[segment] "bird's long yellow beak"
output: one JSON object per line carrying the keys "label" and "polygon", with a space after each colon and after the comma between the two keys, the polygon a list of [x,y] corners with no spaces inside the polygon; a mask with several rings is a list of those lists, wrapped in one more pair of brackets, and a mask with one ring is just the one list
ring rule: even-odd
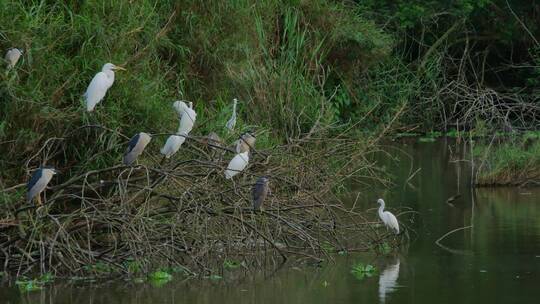
{"label": "bird's long yellow beak", "polygon": [[128,70],[124,68],[119,66],[115,66],[114,69],[117,70],[121,70],[125,71]]}

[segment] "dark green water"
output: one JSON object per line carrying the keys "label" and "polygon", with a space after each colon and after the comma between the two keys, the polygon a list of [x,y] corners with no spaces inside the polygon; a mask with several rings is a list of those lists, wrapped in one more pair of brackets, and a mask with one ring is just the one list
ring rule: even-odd
{"label": "dark green water", "polygon": [[[443,140],[433,143],[415,143],[394,145],[388,148],[389,154],[399,160],[393,162],[387,157],[381,157],[378,162],[388,168],[395,175],[395,186],[383,191],[355,189],[350,193],[353,200],[360,191],[360,200],[356,203],[366,209],[375,208],[376,197],[384,197],[389,207],[409,207],[419,212],[419,219],[412,223],[407,223],[415,232],[411,233],[413,239],[407,251],[388,257],[360,256],[338,256],[335,262],[321,267],[285,267],[276,271],[264,271],[254,274],[238,270],[225,274],[225,280],[215,281],[174,281],[162,287],[122,282],[93,286],[77,287],[69,284],[55,285],[41,291],[22,294],[14,287],[0,288],[0,303],[235,303],[521,303],[537,303],[540,293],[540,189],[495,188],[470,190],[470,170],[461,150]],[[375,276],[358,281],[350,274],[350,267],[357,261],[374,264],[378,270]],[[443,248],[435,244],[436,240],[451,230],[470,225],[474,227],[458,231],[442,241]],[[451,206],[446,203],[447,197],[462,194]]]}

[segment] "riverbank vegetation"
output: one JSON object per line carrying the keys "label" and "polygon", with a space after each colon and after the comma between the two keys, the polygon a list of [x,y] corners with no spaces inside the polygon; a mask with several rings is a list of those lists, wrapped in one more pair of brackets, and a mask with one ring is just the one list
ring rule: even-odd
{"label": "riverbank vegetation", "polygon": [[[431,1],[248,1],[69,1],[60,3],[44,1],[0,2],[0,48],[19,47],[25,51],[15,70],[0,72],[0,184],[2,265],[12,273],[56,271],[60,273],[83,273],[99,269],[88,266],[103,263],[123,274],[130,271],[125,263],[149,271],[168,262],[210,272],[210,258],[270,250],[279,256],[296,255],[319,257],[327,251],[377,248],[384,238],[368,227],[372,218],[344,208],[337,197],[345,179],[377,179],[377,169],[367,159],[381,137],[392,132],[447,132],[451,129],[515,132],[538,129],[539,106],[538,93],[539,58],[538,29],[539,6],[515,1]],[[228,147],[212,153],[204,142],[207,133],[216,132],[229,144],[244,130],[256,130],[257,142],[250,167],[236,183],[226,183],[220,174],[233,154]],[[156,156],[166,137],[177,128],[177,118],[170,105],[177,99],[191,100],[198,114],[195,129],[177,157],[161,166]],[[84,114],[81,97],[92,76],[108,61],[129,69],[116,75],[115,84],[93,114]],[[24,185],[34,168],[49,164],[62,171],[54,180],[44,208],[24,203]],[[128,139],[141,130],[156,135],[138,167],[130,168],[118,165]],[[269,209],[257,215],[248,209],[250,186],[259,175],[271,175],[272,189]],[[239,116],[235,133],[229,134],[224,129],[234,97],[239,99]],[[354,247],[348,236],[353,232],[360,237],[360,247]]]}

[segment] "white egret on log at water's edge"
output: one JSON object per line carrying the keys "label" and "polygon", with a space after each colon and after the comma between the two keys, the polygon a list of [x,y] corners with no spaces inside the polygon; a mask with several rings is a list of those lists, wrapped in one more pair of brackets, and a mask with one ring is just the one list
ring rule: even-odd
{"label": "white egret on log at water's edge", "polygon": [[396,234],[399,234],[399,226],[397,218],[390,212],[388,211],[384,211],[385,205],[385,203],[383,199],[378,199],[377,202],[380,206],[378,210],[378,214],[380,218],[387,227],[393,230],[395,230]]}

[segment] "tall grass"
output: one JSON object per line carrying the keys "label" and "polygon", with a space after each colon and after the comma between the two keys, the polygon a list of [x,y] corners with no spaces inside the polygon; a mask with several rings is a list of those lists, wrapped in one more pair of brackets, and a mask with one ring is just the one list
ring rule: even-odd
{"label": "tall grass", "polygon": [[[50,137],[64,138],[69,132],[86,124],[99,125],[129,136],[141,131],[156,133],[175,132],[177,121],[170,107],[173,101],[181,98],[193,101],[199,117],[195,131],[199,136],[214,130],[224,136],[223,126],[230,113],[230,100],[239,97],[239,130],[253,127],[265,135],[262,145],[272,145],[338,121],[340,108],[335,101],[335,93],[341,82],[361,73],[389,54],[392,40],[374,24],[363,18],[355,6],[323,0],[309,1],[197,1],[193,0],[179,1],[72,1],[62,2],[36,0],[32,1],[1,1],[0,6],[0,50],[15,46],[24,49],[24,55],[15,69],[9,72],[2,70],[0,88],[0,153],[10,156],[0,159],[0,177],[25,181],[27,170],[23,165],[30,159],[29,168],[45,163],[73,168],[80,166],[98,167],[117,162],[122,151],[101,152],[127,138],[90,127],[86,136],[66,139],[66,152],[61,158],[49,159],[45,150],[33,157]],[[117,73],[115,84],[93,114],[84,114],[81,97],[92,77],[107,62],[124,65],[129,71]]]}

